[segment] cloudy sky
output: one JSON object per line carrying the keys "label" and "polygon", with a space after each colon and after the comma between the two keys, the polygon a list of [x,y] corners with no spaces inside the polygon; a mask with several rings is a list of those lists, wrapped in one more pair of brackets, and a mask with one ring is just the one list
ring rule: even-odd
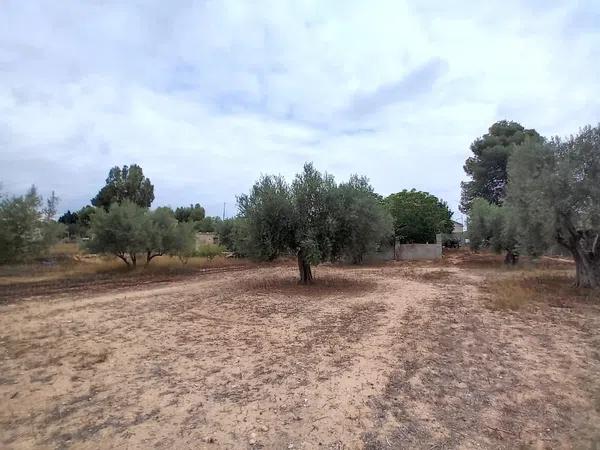
{"label": "cloudy sky", "polygon": [[103,184],[110,166],[139,163],[155,186],[155,205],[202,203],[211,214],[220,214],[225,201],[229,216],[235,212],[235,195],[246,191],[261,173],[280,173],[290,178],[306,160],[344,180],[352,173],[368,175],[377,191],[384,195],[407,188],[426,190],[444,199],[457,211],[463,165],[471,141],[498,119],[513,119],[546,135],[567,134],[600,120],[600,1],[468,1],[221,1],[69,1],[1,0],[0,5],[0,181],[5,192],[20,193],[34,182],[45,195],[54,189],[62,199],[61,210],[76,209],[87,203]]}

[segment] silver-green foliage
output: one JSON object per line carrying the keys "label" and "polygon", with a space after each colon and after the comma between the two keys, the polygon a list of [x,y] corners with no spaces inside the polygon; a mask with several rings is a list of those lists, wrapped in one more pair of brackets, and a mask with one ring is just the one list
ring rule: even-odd
{"label": "silver-green foliage", "polygon": [[392,232],[391,220],[365,178],[354,176],[349,181],[338,186],[331,175],[319,172],[308,162],[290,185],[280,176],[263,176],[254,185],[249,194],[238,196],[238,204],[244,227],[244,236],[248,253],[260,259],[271,260],[282,254],[293,253],[297,256],[301,282],[310,282],[312,278],[311,265],[316,265],[323,261],[347,257],[356,262],[361,260],[365,253],[375,248],[379,242]]}
{"label": "silver-green foliage", "polygon": [[184,258],[192,254],[195,242],[193,226],[188,224],[179,224],[170,208],[162,207],[152,211],[137,205],[131,201],[125,200],[119,204],[115,203],[111,205],[108,211],[98,208],[91,218],[91,239],[88,243],[89,250],[93,252],[115,255],[122,260],[129,266],[136,266],[140,255],[144,257],[147,265],[155,256],[169,255]]}
{"label": "silver-green foliage", "polygon": [[57,242],[64,233],[64,226],[53,220],[58,199],[53,193],[46,209],[42,208],[43,199],[38,194],[36,189],[33,185],[25,195],[0,198],[0,263],[6,263],[26,261],[45,254],[52,245]]}
{"label": "silver-green foliage", "polygon": [[533,253],[539,253],[556,242],[570,251],[576,263],[577,285],[585,287],[600,287],[600,126],[586,127],[576,135],[565,139],[554,138],[545,143],[529,140],[510,158],[508,168],[509,177],[507,205],[511,207],[518,227],[518,239],[523,247]]}

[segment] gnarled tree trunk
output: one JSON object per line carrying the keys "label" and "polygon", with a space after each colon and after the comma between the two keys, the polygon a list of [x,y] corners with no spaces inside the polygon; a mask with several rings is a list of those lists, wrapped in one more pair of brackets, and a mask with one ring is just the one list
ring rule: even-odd
{"label": "gnarled tree trunk", "polygon": [[566,239],[560,232],[557,237],[559,243],[570,251],[573,256],[576,266],[576,287],[600,289],[600,232],[593,230],[577,230],[568,220],[564,220],[568,234]]}
{"label": "gnarled tree trunk", "polygon": [[150,262],[153,258],[158,256],[162,256],[163,254],[162,252],[152,253],[153,252],[149,250],[148,252],[147,250],[145,266],[148,266]]}
{"label": "gnarled tree trunk", "polygon": [[504,261],[505,264],[516,265],[518,261],[519,257],[519,255],[512,250],[507,250],[506,253]]}
{"label": "gnarled tree trunk", "polygon": [[300,278],[299,282],[303,284],[308,284],[312,282],[313,278],[310,265],[306,260],[304,253],[301,249],[297,254],[298,259],[298,263]]}
{"label": "gnarled tree trunk", "polygon": [[600,288],[600,253],[596,253],[584,250],[579,246],[575,246],[575,248],[571,249],[576,265],[576,286],[587,288]]}

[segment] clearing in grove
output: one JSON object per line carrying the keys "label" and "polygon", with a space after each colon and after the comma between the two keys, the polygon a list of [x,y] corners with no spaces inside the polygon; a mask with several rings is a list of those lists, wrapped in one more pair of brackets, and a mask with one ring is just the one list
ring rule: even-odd
{"label": "clearing in grove", "polygon": [[574,266],[568,261],[548,259],[513,270],[503,269],[498,257],[455,252],[438,263],[390,263],[362,267],[319,265],[314,286],[297,285],[292,262],[264,266],[244,265],[148,282],[93,282],[59,286],[38,281],[0,284],[0,446],[4,448],[317,448],[378,449],[401,448],[571,448],[589,448],[600,444],[600,303],[593,293],[569,287]]}

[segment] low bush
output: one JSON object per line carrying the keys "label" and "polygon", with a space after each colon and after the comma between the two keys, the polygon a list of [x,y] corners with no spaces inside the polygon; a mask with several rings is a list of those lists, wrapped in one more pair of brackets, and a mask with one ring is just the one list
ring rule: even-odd
{"label": "low bush", "polygon": [[225,248],[219,245],[213,244],[205,244],[200,246],[194,253],[194,256],[201,257],[205,257],[211,260],[216,256],[223,254],[226,250]]}

